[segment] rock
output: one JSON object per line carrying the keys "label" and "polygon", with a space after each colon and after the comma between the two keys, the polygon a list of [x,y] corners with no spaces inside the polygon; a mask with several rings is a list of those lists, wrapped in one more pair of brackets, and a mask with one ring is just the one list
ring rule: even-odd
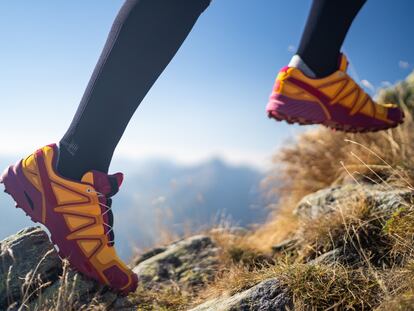
{"label": "rock", "polygon": [[145,310],[141,308],[140,309],[139,302],[134,301],[134,300],[127,297],[119,297],[112,305],[109,310],[118,311],[130,311]]}
{"label": "rock", "polygon": [[167,284],[174,282],[187,288],[195,288],[202,285],[213,278],[215,273],[218,262],[218,249],[213,242],[210,237],[200,235],[176,242],[169,246],[162,252],[140,263],[134,270],[138,275],[142,285],[148,288]]}
{"label": "rock", "polygon": [[297,244],[298,240],[294,238],[290,239],[288,239],[281,242],[273,246],[272,245],[272,250],[273,254],[279,253],[282,252],[287,252],[295,248],[296,244]]}
{"label": "rock", "polygon": [[60,259],[49,239],[48,235],[39,227],[33,227],[22,230],[0,242],[0,310],[4,310],[15,302],[20,302],[29,298],[29,294],[34,290],[42,283],[53,282],[57,280],[62,268]]}
{"label": "rock", "polygon": [[287,289],[283,287],[277,279],[268,279],[247,290],[229,297],[221,297],[206,302],[190,310],[191,311],[281,311],[293,309],[292,299]]}
{"label": "rock", "polygon": [[112,292],[106,287],[101,285],[95,281],[88,278],[79,273],[68,268],[68,271],[63,273],[63,276],[57,281],[43,291],[41,297],[32,301],[29,306],[29,310],[45,309],[46,308],[50,309],[54,308],[58,310],[64,310],[77,309],[86,305],[90,305],[92,300],[96,304],[102,305],[106,307],[115,302],[118,297],[118,295]]}
{"label": "rock", "polygon": [[[108,306],[115,302],[118,296],[96,282],[68,268],[66,272],[62,266],[62,262],[49,239],[48,235],[38,226],[24,229],[0,242],[1,251],[0,256],[0,310],[31,310],[56,309],[61,310],[72,309],[76,306],[90,305],[92,300],[99,304]],[[58,300],[59,306],[55,307]]]}
{"label": "rock", "polygon": [[[58,256],[47,234],[41,228],[28,228],[0,242],[1,249],[0,258],[0,310],[32,310],[55,309],[61,310],[78,309],[83,309],[87,306],[98,306],[102,309],[109,310],[136,310],[139,301],[119,296],[103,286],[66,267]],[[177,284],[183,288],[195,289],[213,278],[218,262],[218,249],[209,237],[200,235],[174,243],[164,248],[158,248],[144,254],[136,261],[140,262],[134,270],[140,275],[141,284],[146,288],[153,288],[161,285],[170,286]],[[32,282],[32,286],[26,285]]]}
{"label": "rock", "polygon": [[160,253],[164,252],[167,249],[164,247],[157,247],[159,248],[152,249],[138,256],[134,261],[135,265],[137,265],[146,260],[159,254]]}
{"label": "rock", "polygon": [[314,265],[320,264],[324,264],[328,265],[336,263],[334,262],[342,261],[343,253],[341,249],[339,248],[337,248],[333,250],[323,254],[308,262],[308,264],[316,264]]}
{"label": "rock", "polygon": [[221,227],[215,228],[210,231],[211,234],[225,234],[237,236],[245,236],[249,231],[245,228],[237,226],[233,226],[235,227],[225,228]]}
{"label": "rock", "polygon": [[390,189],[382,184],[372,184],[374,185],[365,184],[362,186],[358,184],[345,184],[347,185],[336,186],[329,188],[323,189],[312,194],[305,196],[299,203],[295,210],[295,214],[302,218],[313,219],[317,218],[322,215],[329,213],[350,202],[359,198],[365,198],[373,207],[379,211],[389,210],[393,211],[402,206],[404,202],[409,200],[413,197],[413,192],[406,188],[396,188]]}
{"label": "rock", "polygon": [[19,307],[19,304],[16,302],[12,303],[12,304],[8,306],[7,311],[18,311]]}
{"label": "rock", "polygon": [[[120,297],[104,286],[72,270],[64,264],[58,256],[47,234],[40,228],[28,228],[0,242],[1,249],[0,258],[0,310],[42,310],[47,309],[66,310],[91,308],[95,306],[105,310],[136,310],[140,302],[133,299],[133,295],[129,297]],[[177,285],[186,289],[195,290],[213,278],[218,264],[218,249],[210,237],[201,235],[176,242],[164,248],[155,249],[141,256],[134,271],[139,274],[141,284],[144,289],[153,289],[162,286],[168,287]],[[32,282],[32,286],[23,285]]]}

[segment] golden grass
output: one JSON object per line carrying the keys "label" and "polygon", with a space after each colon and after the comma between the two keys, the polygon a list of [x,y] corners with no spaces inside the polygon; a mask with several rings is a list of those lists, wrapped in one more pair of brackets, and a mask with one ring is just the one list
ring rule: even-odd
{"label": "golden grass", "polygon": [[283,271],[278,278],[291,289],[296,310],[308,310],[312,306],[318,310],[333,310],[336,308],[343,310],[367,310],[371,309],[379,303],[383,294],[382,290],[375,278],[364,270],[360,269],[351,270],[346,267],[338,265],[334,267],[319,265],[313,265],[297,264],[284,267]]}
{"label": "golden grass", "polygon": [[407,121],[396,129],[375,133],[357,134],[342,133],[319,127],[302,134],[295,143],[284,148],[274,156],[274,168],[263,182],[263,186],[269,195],[279,196],[278,202],[270,206],[272,210],[269,218],[265,225],[260,226],[250,238],[250,244],[262,249],[267,249],[273,245],[282,241],[295,233],[299,226],[298,219],[292,212],[302,198],[309,194],[332,185],[340,183],[345,179],[355,178],[376,181],[387,180],[388,183],[399,184],[409,187],[413,184],[414,168],[414,146],[413,142],[414,124],[411,118],[407,116]]}
{"label": "golden grass", "polygon": [[[273,210],[267,222],[240,240],[228,242],[218,239],[225,255],[223,268],[215,282],[200,296],[204,299],[226,293],[230,294],[250,287],[267,278],[276,277],[292,290],[296,310],[370,310],[374,308],[381,310],[411,310],[414,299],[414,270],[411,265],[414,259],[414,214],[411,202],[405,202],[396,213],[376,210],[362,193],[330,213],[311,220],[299,219],[293,212],[299,202],[304,196],[324,188],[350,181],[363,182],[382,185],[384,191],[400,188],[414,190],[414,145],[413,141],[414,125],[411,111],[406,110],[406,122],[398,128],[378,133],[360,134],[351,134],[336,132],[319,127],[300,135],[297,141],[281,150],[274,158],[274,169],[262,183],[270,197],[277,196],[278,200],[269,207]],[[299,239],[293,252],[278,254],[273,262],[267,261],[259,265],[252,264],[256,258],[270,253],[271,246],[291,238]],[[316,264],[305,264],[310,260],[333,249],[339,249],[343,255],[350,253],[355,257],[352,262],[336,262],[332,265]],[[398,89],[381,95],[383,101],[393,96],[407,108],[414,108],[413,92],[404,93],[399,85]],[[410,86],[414,91],[414,74]]]}
{"label": "golden grass", "polygon": [[60,277],[60,285],[52,295],[48,297],[44,297],[40,292],[43,288],[48,287],[51,283],[44,283],[46,284],[39,283],[37,288],[31,292],[27,292],[23,298],[23,302],[20,307],[19,310],[26,310],[28,306],[24,303],[32,295],[39,295],[33,302],[32,300],[31,310],[38,311],[59,311],[63,310],[68,311],[104,311],[106,309],[104,304],[99,303],[98,295],[91,297],[90,303],[83,305],[79,304],[76,289],[78,277],[76,273],[72,279],[69,270],[69,264],[67,260],[63,260],[63,269],[62,274]]}
{"label": "golden grass", "polygon": [[[234,243],[220,242],[226,257],[221,270],[214,283],[199,295],[197,302],[225,294],[231,295],[249,288],[266,279],[276,278],[289,288],[293,297],[296,310],[371,310],[388,301],[394,304],[407,303],[410,292],[414,292],[414,271],[409,264],[414,259],[411,254],[406,254],[403,261],[391,252],[401,242],[394,238],[395,232],[389,228],[397,224],[396,220],[392,220],[390,211],[379,212],[363,195],[350,201],[345,206],[318,218],[301,223],[301,230],[297,234],[301,240],[295,245],[298,256],[282,256],[257,264],[257,258],[264,255],[252,249],[240,249],[234,257]],[[331,250],[340,248],[340,256],[353,255],[352,263],[340,258],[331,263],[307,263],[312,259]],[[242,256],[243,252],[248,253],[248,258],[252,261],[234,260]],[[408,229],[414,233],[414,226]]]}
{"label": "golden grass", "polygon": [[[272,211],[268,220],[245,235],[233,235],[226,227],[208,232],[221,249],[220,262],[216,279],[200,292],[188,291],[173,284],[155,289],[146,289],[142,286],[130,297],[136,304],[139,310],[184,310],[189,306],[223,294],[229,295],[245,290],[266,279],[276,278],[290,290],[297,311],[322,310],[414,310],[414,214],[412,202],[406,202],[396,211],[378,211],[362,193],[359,197],[354,197],[331,212],[314,219],[302,220],[292,212],[304,196],[324,188],[350,181],[382,184],[384,191],[396,188],[414,189],[414,124],[411,112],[414,106],[414,74],[406,81],[380,94],[380,100],[385,101],[391,99],[400,103],[406,109],[406,122],[398,128],[377,133],[361,134],[349,134],[333,131],[320,127],[311,129],[298,137],[297,141],[285,147],[274,158],[274,168],[262,183],[269,197],[277,196],[278,200],[270,206]],[[271,254],[271,246],[290,238],[297,239],[293,251]],[[335,249],[340,251],[340,257],[329,263],[310,261],[318,256]],[[60,309],[62,302],[71,301],[70,292],[64,282],[55,303]],[[348,254],[352,255],[351,262],[346,259]]]}
{"label": "golden grass", "polygon": [[402,207],[394,213],[390,219],[388,220],[384,229],[386,233],[390,235],[394,239],[393,248],[392,250],[394,254],[401,256],[406,256],[410,257],[414,255],[414,211],[411,209],[406,207]]}
{"label": "golden grass", "polygon": [[137,305],[137,311],[162,311],[185,310],[185,308],[191,301],[194,297],[194,293],[185,291],[176,284],[169,284],[171,285],[161,287],[157,289],[146,289],[141,285],[134,294],[130,295],[130,299],[134,302],[134,305]]}

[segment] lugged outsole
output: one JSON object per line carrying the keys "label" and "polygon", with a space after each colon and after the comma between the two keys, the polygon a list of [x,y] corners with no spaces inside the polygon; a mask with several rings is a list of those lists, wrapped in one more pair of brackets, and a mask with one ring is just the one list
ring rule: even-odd
{"label": "lugged outsole", "polygon": [[273,113],[268,113],[268,117],[275,120],[280,122],[283,121],[287,122],[289,124],[297,124],[302,126],[307,125],[319,125],[317,124],[323,125],[333,130],[342,131],[342,132],[359,133],[377,132],[380,131],[394,128],[398,126],[404,122],[403,120],[393,125],[381,127],[373,128],[360,128],[352,127],[331,121],[327,122],[316,123],[311,120],[304,119],[300,118],[296,118],[287,116],[283,116],[277,115]]}
{"label": "lugged outsole", "polygon": [[[4,192],[10,196],[15,202],[15,207],[20,209],[35,223],[39,223],[47,227],[44,223],[35,217],[31,215],[30,211],[27,211],[27,202],[22,199],[22,194],[18,194],[16,191],[23,188],[22,186],[18,186],[12,187],[7,186],[6,184],[13,183],[18,183],[18,181],[14,174],[10,174],[10,170],[13,170],[15,166],[9,166],[3,173],[0,177],[0,184],[3,184],[4,188]],[[122,290],[108,286],[111,290],[120,294],[121,295],[126,296],[130,293],[135,291],[138,285],[138,276],[135,274],[131,274],[132,282],[130,286],[126,289]],[[48,230],[50,234],[50,238],[51,242],[54,246],[55,250],[57,250],[59,256],[63,259],[70,257],[65,255],[59,247],[52,233]],[[79,270],[74,265],[70,268],[77,272],[94,281],[98,281],[96,279]],[[14,180],[9,178],[15,178]]]}
{"label": "lugged outsole", "polygon": [[[305,117],[292,116],[284,113],[280,110],[290,110],[289,105],[294,105],[293,102],[286,103],[280,102],[275,105],[274,102],[268,105],[274,104],[273,105],[272,109],[267,111],[269,118],[273,118],[277,121],[284,121],[289,124],[308,125],[316,125],[318,124],[323,125],[333,130],[355,133],[361,133],[376,132],[389,129],[394,128],[398,126],[404,122],[404,113],[401,120],[394,124],[384,124],[383,126],[363,127],[356,127],[349,125],[347,125],[320,117],[320,120],[316,121]],[[298,111],[297,107],[295,107],[296,114]],[[302,111],[302,116],[307,114]],[[281,107],[284,107],[284,109],[277,109]]]}

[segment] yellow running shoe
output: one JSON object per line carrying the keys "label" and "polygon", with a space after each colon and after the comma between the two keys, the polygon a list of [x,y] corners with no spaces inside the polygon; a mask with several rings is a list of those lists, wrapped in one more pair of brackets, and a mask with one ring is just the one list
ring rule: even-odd
{"label": "yellow running shoe", "polygon": [[16,206],[24,210],[33,221],[41,223],[47,227],[50,232],[52,242],[59,247],[59,256],[68,259],[72,267],[83,274],[124,294],[136,290],[138,278],[117,255],[114,247],[113,220],[111,208],[111,196],[117,193],[123,178],[122,174],[109,175],[96,171],[91,171],[85,174],[80,182],[61,177],[56,170],[56,163],[59,153],[58,147],[54,144],[43,147],[30,156],[5,170],[0,180],[5,186],[5,191],[11,195],[16,202]]}
{"label": "yellow running shoe", "polygon": [[342,54],[338,70],[327,77],[319,79],[313,79],[306,76],[299,69],[292,67],[285,67],[280,71],[266,109],[269,117],[273,118],[279,121],[284,120],[290,123],[298,123],[302,125],[311,124],[321,124],[334,129],[352,132],[368,132],[388,129],[394,127],[403,122],[404,116],[403,111],[394,104],[381,105],[374,102],[370,96],[362,90],[346,72],[348,64],[346,57]]}

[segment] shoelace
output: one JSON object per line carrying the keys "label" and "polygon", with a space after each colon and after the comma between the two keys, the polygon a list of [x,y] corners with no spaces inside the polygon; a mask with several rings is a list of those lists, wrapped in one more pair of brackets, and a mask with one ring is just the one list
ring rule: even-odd
{"label": "shoelace", "polygon": [[103,222],[103,225],[107,228],[106,233],[108,236],[108,244],[109,246],[113,246],[115,242],[115,239],[113,227],[113,222],[112,203],[112,199],[107,197],[103,194],[97,191],[92,190],[88,188],[89,192],[96,193],[98,197],[98,198],[102,198],[106,201],[103,204],[99,199],[99,205],[105,208],[105,210],[101,215],[103,216],[107,214],[108,216],[108,223]]}

